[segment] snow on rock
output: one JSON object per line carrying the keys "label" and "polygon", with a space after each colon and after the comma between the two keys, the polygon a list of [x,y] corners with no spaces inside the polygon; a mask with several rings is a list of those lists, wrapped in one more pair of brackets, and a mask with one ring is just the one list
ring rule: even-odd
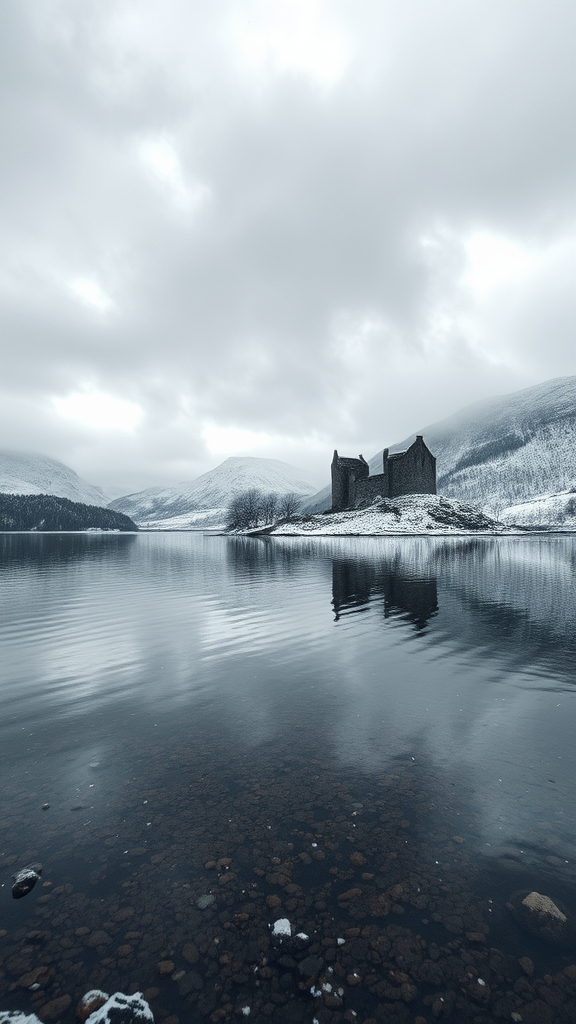
{"label": "snow on rock", "polygon": [[501,521],[508,525],[520,525],[528,527],[552,526],[565,531],[576,531],[576,491],[570,490],[557,493],[541,495],[524,502],[505,508],[500,515]]}
{"label": "snow on rock", "polygon": [[86,1020],[86,1024],[154,1024],[154,1018],[150,1007],[140,992],[130,995],[116,992],[99,1008],[92,1013]]}
{"label": "snow on rock", "polygon": [[40,879],[42,872],[42,865],[39,863],[34,863],[23,868],[16,872],[12,877],[13,884],[12,887],[12,895],[14,899],[20,899],[29,893]]}
{"label": "snow on rock", "polygon": [[277,920],[272,927],[272,936],[281,936],[290,937],[292,933],[289,919],[283,918]]}
{"label": "snow on rock", "polygon": [[300,517],[290,522],[270,528],[264,532],[274,535],[294,536],[305,535],[363,535],[370,536],[386,534],[464,534],[472,532],[496,533],[505,532],[505,528],[496,520],[482,512],[478,507],[461,503],[438,495],[405,495],[391,501],[378,499],[368,506],[348,511]]}
{"label": "snow on rock", "polygon": [[66,498],[75,502],[103,507],[109,503],[109,497],[101,488],[92,485],[77,475],[71,468],[60,462],[38,453],[0,450],[0,492],[8,494],[46,494]]}
{"label": "snow on rock", "polygon": [[282,495],[292,492],[302,496],[310,496],[316,489],[313,485],[304,480],[300,470],[281,461],[254,457],[230,457],[219,466],[191,482],[185,482],[171,488],[155,487],[117,499],[109,504],[111,508],[129,515],[138,525],[147,529],[190,529],[223,528],[228,504],[234,496],[250,488],[255,488],[264,492]]}
{"label": "snow on rock", "polygon": [[98,989],[91,989],[81,999],[76,1008],[76,1014],[77,1020],[83,1024],[92,1013],[102,1007],[110,997],[108,993]]}
{"label": "snow on rock", "polygon": [[18,1011],[0,1011],[0,1024],[43,1024],[35,1014],[28,1014]]}

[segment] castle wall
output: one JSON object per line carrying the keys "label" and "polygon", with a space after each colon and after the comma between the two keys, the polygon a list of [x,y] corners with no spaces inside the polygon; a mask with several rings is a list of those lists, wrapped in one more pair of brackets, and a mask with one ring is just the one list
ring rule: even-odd
{"label": "castle wall", "polygon": [[331,468],[332,476],[332,509],[336,510],[355,506],[358,500],[358,487],[368,478],[369,470],[368,464],[363,459],[341,458],[335,450]]}
{"label": "castle wall", "polygon": [[386,490],[386,478],[384,474],[377,474],[366,478],[358,482],[356,488],[356,503],[365,502],[369,503],[378,497],[382,498],[387,497]]}
{"label": "castle wall", "polygon": [[358,459],[340,457],[335,450],[332,465],[332,507],[333,511],[356,507],[359,503],[369,503],[377,497],[384,498],[393,498],[404,494],[419,493],[436,494],[436,460],[425,444],[422,436],[418,435],[406,452],[389,455],[387,448],[383,454],[383,473],[369,476],[369,468],[362,456]]}
{"label": "castle wall", "polygon": [[404,494],[417,493],[436,494],[436,461],[424,443],[420,435],[407,450],[400,455],[389,456],[387,460],[388,488],[388,497],[396,497]]}

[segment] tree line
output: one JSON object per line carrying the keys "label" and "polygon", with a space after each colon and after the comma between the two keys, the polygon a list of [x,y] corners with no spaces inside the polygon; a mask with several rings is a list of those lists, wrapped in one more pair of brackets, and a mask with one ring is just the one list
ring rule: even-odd
{"label": "tree line", "polygon": [[230,502],[227,508],[226,525],[227,530],[254,529],[272,524],[282,520],[290,520],[299,512],[302,502],[302,497],[295,492],[289,492],[285,494],[269,493],[262,492],[256,488],[250,488],[237,494]]}
{"label": "tree line", "polygon": [[137,527],[128,516],[103,507],[93,506],[52,495],[17,495],[2,493],[0,497],[0,531],[74,531],[90,529],[136,531]]}

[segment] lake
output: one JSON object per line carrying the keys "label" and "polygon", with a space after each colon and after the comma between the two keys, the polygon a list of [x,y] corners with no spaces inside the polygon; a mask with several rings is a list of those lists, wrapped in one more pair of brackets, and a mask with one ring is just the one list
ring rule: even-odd
{"label": "lake", "polygon": [[[72,1024],[77,1001],[88,988],[145,992],[158,1021],[176,1021],[364,1022],[573,1022],[576,950],[530,935],[507,906],[513,893],[534,890],[576,911],[576,588],[576,538],[569,536],[422,538],[253,538],[144,534],[0,534],[1,810],[0,1010],[16,1008]],[[12,872],[38,860],[43,877],[24,899],[11,899]]]}

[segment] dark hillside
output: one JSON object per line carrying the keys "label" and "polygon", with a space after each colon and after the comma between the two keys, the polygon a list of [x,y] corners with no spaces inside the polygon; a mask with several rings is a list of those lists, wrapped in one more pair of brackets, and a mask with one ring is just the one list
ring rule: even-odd
{"label": "dark hillside", "polygon": [[1,493],[0,498],[0,530],[9,531],[74,531],[90,529],[136,531],[137,527],[128,516],[110,509],[76,502],[52,495],[16,495]]}

